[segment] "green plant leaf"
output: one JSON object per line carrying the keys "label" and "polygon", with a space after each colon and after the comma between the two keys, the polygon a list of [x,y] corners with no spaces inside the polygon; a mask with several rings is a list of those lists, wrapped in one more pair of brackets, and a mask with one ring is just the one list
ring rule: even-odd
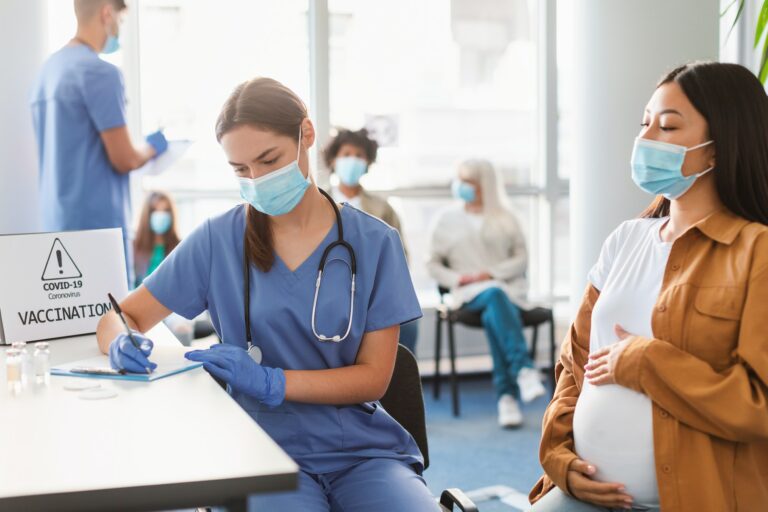
{"label": "green plant leaf", "polygon": [[768,0],[764,0],[758,20],[756,26],[755,33],[754,48],[758,47],[760,40],[765,30],[768,19]]}
{"label": "green plant leaf", "polygon": [[764,84],[766,83],[766,78],[768,78],[768,37],[766,37],[764,41],[762,50],[761,61],[758,76],[759,80]]}
{"label": "green plant leaf", "polygon": [[729,39],[731,34],[742,15],[745,4],[745,0],[734,0],[734,2],[728,6],[728,7],[724,12],[723,10],[723,15],[736,1],[740,1],[739,2],[738,8],[733,22],[730,28],[726,37],[726,41]]}
{"label": "green plant leaf", "polygon": [[724,8],[720,14],[721,17],[725,15],[730,9],[738,0],[732,0],[730,4]]}

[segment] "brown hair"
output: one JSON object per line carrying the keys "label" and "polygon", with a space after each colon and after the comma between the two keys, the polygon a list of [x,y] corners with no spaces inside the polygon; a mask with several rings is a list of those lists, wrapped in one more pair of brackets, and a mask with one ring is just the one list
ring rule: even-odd
{"label": "brown hair", "polygon": [[90,20],[101,8],[104,5],[109,4],[118,12],[125,10],[127,7],[124,0],[74,0],[74,7],[77,20],[81,22]]}
{"label": "brown hair", "polygon": [[[708,122],[709,138],[714,141],[716,163],[714,171],[715,186],[721,201],[731,212],[748,220],[768,224],[768,97],[761,83],[747,68],[737,64],[710,62],[695,62],[678,67],[665,76],[656,87],[673,82],[678,84],[694,107]],[[645,217],[661,217],[669,215],[670,201],[660,195],[640,216]]]}
{"label": "brown hair", "polygon": [[[299,135],[302,121],[307,117],[307,108],[300,98],[292,91],[276,80],[260,77],[245,82],[237,86],[226,101],[217,120],[215,130],[217,141],[221,142],[222,137],[229,131],[238,126],[248,125],[296,139]],[[253,206],[247,204],[245,241],[249,261],[263,272],[270,271],[275,259],[273,237],[269,216],[256,210]]]}
{"label": "brown hair", "polygon": [[149,194],[143,206],[136,235],[134,242],[134,250],[135,254],[151,255],[153,248],[156,234],[151,230],[150,223],[150,219],[151,213],[155,210],[157,203],[163,200],[168,202],[170,206],[171,220],[171,225],[167,232],[161,235],[166,255],[170,253],[180,242],[176,229],[176,220],[177,216],[174,201],[165,193],[156,191]]}
{"label": "brown hair", "polygon": [[328,169],[332,172],[334,171],[332,164],[336,158],[342,146],[348,144],[362,149],[366,156],[366,159],[369,165],[376,161],[378,147],[378,143],[370,137],[367,129],[363,128],[356,131],[340,128],[334,138],[330,140],[323,152],[324,161]]}

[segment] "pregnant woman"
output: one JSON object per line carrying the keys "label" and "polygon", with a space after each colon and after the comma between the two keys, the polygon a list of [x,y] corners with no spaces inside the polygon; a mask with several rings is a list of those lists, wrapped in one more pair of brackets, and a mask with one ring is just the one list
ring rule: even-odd
{"label": "pregnant woman", "polygon": [[544,418],[540,455],[545,474],[531,493],[534,512],[589,512],[621,509],[679,511],[763,511],[768,501],[768,298],[768,144],[768,99],[760,82],[746,69],[734,64],[698,63],[678,67],[662,80],[647,105],[632,155],[632,178],[642,190],[659,196],[641,218],[625,222],[609,236],[594,267],[577,317],[565,341],[557,371],[557,390]]}

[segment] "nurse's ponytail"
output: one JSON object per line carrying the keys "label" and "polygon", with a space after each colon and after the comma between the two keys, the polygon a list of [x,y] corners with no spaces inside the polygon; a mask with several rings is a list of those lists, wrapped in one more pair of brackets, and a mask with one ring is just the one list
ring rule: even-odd
{"label": "nurse's ponytail", "polygon": [[[216,124],[216,136],[219,143],[225,133],[240,125],[248,125],[296,139],[299,132],[301,123],[308,115],[306,106],[294,92],[275,80],[268,78],[256,78],[238,85],[225,102]],[[269,271],[274,263],[275,256],[271,226],[268,216],[258,211],[250,205],[246,205],[247,210],[245,239],[248,249],[248,255],[250,262],[263,272]]]}

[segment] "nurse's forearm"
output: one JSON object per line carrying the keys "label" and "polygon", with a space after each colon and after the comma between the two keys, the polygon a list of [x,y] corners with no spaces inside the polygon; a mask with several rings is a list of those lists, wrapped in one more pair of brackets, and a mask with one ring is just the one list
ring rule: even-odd
{"label": "nurse's forearm", "polygon": [[[118,334],[125,331],[122,323],[114,311],[110,311],[101,318],[98,324],[96,333],[98,346],[102,353],[107,354],[109,350],[109,346]],[[136,322],[130,316],[124,312],[124,316],[131,329],[138,330]]]}
{"label": "nurse's forearm", "polygon": [[386,391],[391,377],[391,369],[388,375],[381,375],[381,369],[368,364],[357,364],[350,366],[325,370],[286,370],[286,401],[321,404],[344,405],[375,401],[380,399]]}

